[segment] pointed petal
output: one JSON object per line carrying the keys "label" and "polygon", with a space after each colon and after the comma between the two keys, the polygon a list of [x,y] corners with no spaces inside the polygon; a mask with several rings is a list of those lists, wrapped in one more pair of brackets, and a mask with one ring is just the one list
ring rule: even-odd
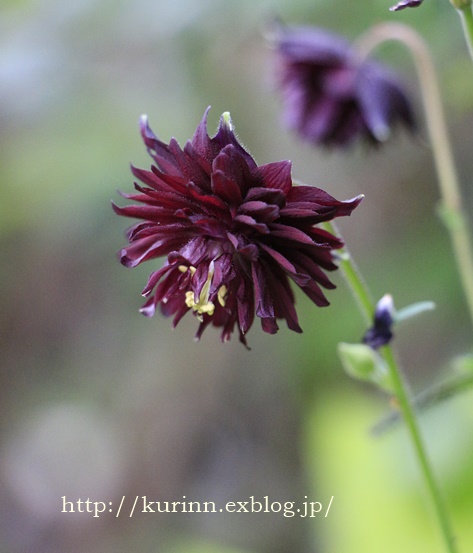
{"label": "pointed petal", "polygon": [[347,54],[350,50],[350,43],[341,37],[324,29],[305,26],[295,26],[291,27],[281,28],[282,32],[277,37],[277,48],[283,55],[289,58],[293,61],[302,62],[306,62],[324,65],[340,63],[346,58]]}
{"label": "pointed petal", "polygon": [[210,106],[206,110],[201,121],[197,127],[191,142],[196,151],[210,163],[212,162],[218,151],[213,145],[207,131],[207,119]]}
{"label": "pointed petal", "polygon": [[245,160],[247,165],[252,169],[256,168],[257,165],[255,161],[249,153],[238,140],[234,133],[234,129],[229,112],[227,112],[221,115],[218,131],[216,135],[211,140],[214,145],[220,150],[224,148],[228,145],[232,145],[235,149]]}
{"label": "pointed petal", "polygon": [[240,214],[236,216],[233,220],[235,224],[242,225],[250,228],[256,231],[261,234],[266,234],[266,235],[270,234],[270,230],[265,223],[261,223],[257,221],[252,217],[247,215]]}
{"label": "pointed petal", "polygon": [[270,247],[263,243],[261,243],[260,246],[265,252],[269,254],[272,259],[277,262],[280,267],[300,286],[306,285],[311,278],[306,274],[301,274],[290,261],[279,252]]}
{"label": "pointed petal", "polygon": [[259,222],[270,223],[277,219],[279,216],[279,210],[278,206],[274,205],[268,205],[267,203],[260,201],[250,201],[242,204],[239,209],[238,213],[242,215],[248,215]]}
{"label": "pointed petal", "polygon": [[151,154],[161,170],[166,173],[173,175],[179,175],[179,170],[173,155],[170,150],[168,145],[160,141],[148,125],[148,120],[146,115],[143,115],[140,119],[140,129],[143,140],[149,151],[154,153]]}
{"label": "pointed petal", "polygon": [[387,140],[390,136],[392,127],[396,120],[401,121],[411,130],[416,129],[415,118],[409,102],[398,79],[379,64],[372,62],[363,64],[358,73],[356,89],[364,121],[374,138],[380,142]]}
{"label": "pointed petal", "polygon": [[182,237],[176,238],[175,236],[170,238],[168,237],[157,239],[155,235],[139,239],[133,242],[128,246],[122,249],[120,253],[120,260],[122,264],[128,267],[134,267],[148,259],[158,257],[166,254],[173,250],[181,243]]}
{"label": "pointed petal", "polygon": [[213,161],[212,172],[220,171],[235,183],[240,188],[240,193],[243,197],[252,184],[253,180],[246,158],[232,145],[226,145]]}
{"label": "pointed petal", "polygon": [[249,189],[245,197],[245,201],[262,201],[268,204],[276,205],[281,208],[285,205],[286,201],[286,197],[282,190],[260,187],[255,187]]}

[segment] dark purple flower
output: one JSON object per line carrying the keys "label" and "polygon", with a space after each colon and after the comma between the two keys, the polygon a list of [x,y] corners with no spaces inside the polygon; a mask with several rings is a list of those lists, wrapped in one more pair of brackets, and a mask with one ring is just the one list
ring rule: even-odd
{"label": "dark purple flower", "polygon": [[395,5],[389,8],[391,12],[392,11],[397,11],[410,7],[417,7],[421,5],[423,1],[424,0],[402,0]]}
{"label": "dark purple flower", "polygon": [[253,323],[255,310],[265,332],[274,333],[278,330],[277,319],[285,319],[290,329],[301,333],[294,305],[294,296],[288,280],[293,280],[317,306],[329,304],[320,287],[335,288],[323,271],[336,269],[331,252],[343,245],[338,238],[314,225],[348,214],[361,202],[362,196],[341,203],[321,189],[309,186],[293,186],[289,160],[259,166],[236,139],[228,112],[222,115],[217,134],[211,139],[206,130],[207,111],[192,138],[182,150],[174,138],[167,144],[160,141],[149,128],[146,117],[141,119],[141,135],[155,164],[149,171],[132,167],[133,174],[142,184],[135,183],[136,193],[122,195],[139,203],[123,207],[113,206],[115,213],[142,220],[129,229],[127,234],[130,244],[120,251],[121,263],[132,268],[143,262],[167,255],[164,266],[151,274],[142,294],[148,298],[140,312],[151,317],[159,304],[164,315],[174,315],[173,327],[189,310],[201,321],[195,339],[200,337],[209,324],[222,328],[222,341],[228,341],[236,324],[242,341],[246,345],[245,335]]}
{"label": "dark purple flower", "polygon": [[415,126],[414,117],[409,101],[396,77],[385,66],[370,60],[360,61],[350,43],[341,37],[322,29],[307,27],[280,28],[276,31],[275,44],[279,59],[278,77],[283,99],[285,125],[297,131],[302,138],[315,144],[329,146],[346,146],[360,136],[373,145],[385,141],[389,136],[394,125],[399,122],[412,130]]}

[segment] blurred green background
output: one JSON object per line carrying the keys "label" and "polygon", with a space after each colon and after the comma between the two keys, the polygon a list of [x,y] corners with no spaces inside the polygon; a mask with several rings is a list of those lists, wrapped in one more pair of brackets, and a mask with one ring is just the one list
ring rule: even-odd
{"label": "blurred green background", "polygon": [[[434,212],[439,195],[425,128],[416,139],[399,133],[386,147],[373,152],[358,146],[343,153],[315,151],[280,128],[280,103],[274,87],[271,52],[262,38],[266,22],[277,13],[287,23],[320,25],[354,38],[380,20],[412,23],[431,45],[440,80],[469,214],[473,205],[471,186],[471,146],[473,75],[457,16],[447,0],[428,0],[420,9],[391,14],[388,0],[342,1],[302,0],[68,0],[3,0],[0,6],[0,330],[0,551],[10,552],[54,552],[298,553],[441,553],[442,547],[406,435],[401,428],[374,439],[369,428],[387,413],[386,398],[345,376],[335,353],[338,341],[357,342],[366,330],[340,275],[334,275],[339,289],[329,292],[330,308],[317,309],[299,294],[297,303],[304,334],[297,335],[282,327],[277,336],[264,335],[256,322],[248,337],[251,353],[234,340],[224,346],[210,327],[199,344],[192,341],[197,321],[188,315],[174,332],[162,316],[149,320],[140,315],[141,293],[153,263],[128,271],[118,263],[116,253],[124,244],[123,231],[129,222],[113,215],[109,200],[121,201],[116,190],[132,191],[129,163],[150,166],[136,123],[143,112],[162,141],[174,136],[182,143],[191,137],[206,107],[210,104],[209,132],[214,133],[221,112],[230,111],[239,136],[259,163],[291,158],[294,178],[322,187],[341,200],[363,193],[367,197],[350,219],[339,223],[377,298],[390,291],[398,308],[420,300],[434,300],[438,308],[398,329],[396,345],[414,391],[448,375],[451,356],[471,349],[471,330],[445,232]],[[473,551],[473,396],[469,392],[425,414],[421,421],[433,462],[449,504],[462,552]],[[272,501],[321,501],[325,507],[334,495],[329,517],[285,517],[280,514],[128,514],[136,495],[163,501],[242,501],[267,497]],[[404,73],[423,120],[414,68],[403,47],[388,44],[377,53]],[[111,502],[115,511],[96,518],[86,513],[61,513],[63,498]],[[122,516],[113,515],[125,494]]]}

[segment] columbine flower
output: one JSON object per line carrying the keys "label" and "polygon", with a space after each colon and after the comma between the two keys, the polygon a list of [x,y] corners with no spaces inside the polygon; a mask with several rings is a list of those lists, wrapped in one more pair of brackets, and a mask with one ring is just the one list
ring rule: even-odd
{"label": "columbine flower", "polygon": [[207,111],[192,138],[182,150],[174,138],[168,145],[160,141],[149,128],[146,117],[141,119],[141,134],[149,152],[156,164],[148,171],[132,167],[133,175],[144,184],[135,184],[138,193],[122,195],[141,204],[123,207],[113,206],[117,214],[142,220],[127,230],[130,245],[121,250],[121,262],[129,268],[164,255],[168,257],[163,267],[152,273],[142,294],[148,298],[140,312],[151,317],[159,304],[164,315],[174,315],[173,326],[188,312],[192,312],[200,322],[196,336],[198,340],[209,323],[222,328],[222,341],[228,341],[236,324],[242,341],[246,345],[245,335],[253,323],[255,310],[265,332],[274,333],[278,330],[277,319],[285,319],[290,329],[301,333],[289,280],[293,280],[317,306],[329,304],[320,287],[335,288],[323,271],[336,269],[331,251],[342,246],[341,240],[313,225],[340,216],[349,215],[361,200],[361,196],[345,202],[338,201],[321,189],[309,186],[293,186],[289,160],[259,166],[236,139],[228,112],[222,115],[217,134],[211,139],[206,130]]}
{"label": "columbine flower", "polygon": [[412,130],[415,126],[413,113],[409,101],[396,77],[382,65],[370,60],[360,61],[351,45],[341,37],[321,29],[308,27],[280,28],[276,31],[275,44],[280,59],[278,80],[281,88],[284,106],[284,121],[288,127],[297,131],[302,138],[315,144],[329,146],[346,146],[358,136],[373,144],[385,141],[389,136],[394,125],[399,122]]}
{"label": "columbine flower", "polygon": [[397,11],[410,7],[417,7],[421,5],[423,1],[424,0],[402,0],[395,5],[391,7],[390,6],[390,11]]}

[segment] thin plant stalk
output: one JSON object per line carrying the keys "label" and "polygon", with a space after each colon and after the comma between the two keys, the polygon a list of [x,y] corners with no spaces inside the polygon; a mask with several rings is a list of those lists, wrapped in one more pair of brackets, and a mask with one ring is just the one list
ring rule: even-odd
{"label": "thin plant stalk", "polygon": [[457,8],[462,24],[463,30],[467,44],[470,56],[473,61],[473,13],[471,5],[466,5],[461,8]]}
{"label": "thin plant stalk", "polygon": [[[432,59],[425,41],[410,26],[394,23],[378,24],[360,38],[356,45],[360,57],[364,58],[376,47],[387,41],[397,41],[407,46],[413,58],[418,75],[425,111],[425,115],[438,177],[441,199],[439,212],[450,235],[452,247],[471,320],[473,325],[473,262],[472,247],[467,220],[464,211],[460,187],[451,149],[437,78]],[[473,36],[473,16],[470,9],[461,10],[466,19],[469,31]]]}
{"label": "thin plant stalk", "polygon": [[[417,412],[421,412],[434,406],[452,397],[460,394],[471,389],[473,385],[473,372],[469,371],[449,378],[444,381],[429,388],[416,395],[412,400],[413,406]],[[380,435],[400,422],[402,419],[400,412],[393,412],[377,423],[372,429],[374,435]]]}
{"label": "thin plant stalk", "polygon": [[[438,520],[448,553],[457,553],[455,538],[450,523],[445,503],[434,475],[433,471],[421,434],[415,411],[407,385],[397,362],[391,346],[385,345],[379,351],[388,368],[393,387],[393,392],[399,409],[405,422],[422,475]],[[372,318],[375,308],[370,291],[346,246],[340,253],[340,267],[364,318],[372,322]],[[322,225],[329,232],[341,237],[339,231],[332,222],[327,222]]]}

